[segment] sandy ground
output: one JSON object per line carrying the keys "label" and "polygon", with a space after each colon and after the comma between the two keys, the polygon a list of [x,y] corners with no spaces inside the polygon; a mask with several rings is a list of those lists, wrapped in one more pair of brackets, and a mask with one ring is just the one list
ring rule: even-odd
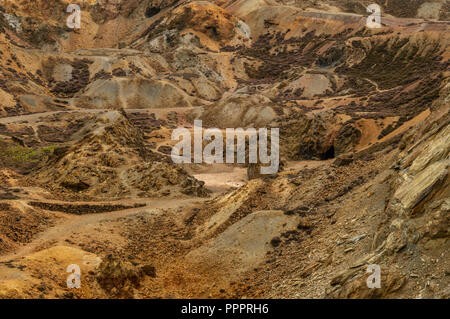
{"label": "sandy ground", "polygon": [[218,171],[214,168],[211,168],[211,171],[192,175],[199,180],[205,182],[205,186],[209,189],[216,193],[222,192],[226,192],[232,188],[238,188],[246,184],[247,180],[247,168],[229,167],[224,167]]}

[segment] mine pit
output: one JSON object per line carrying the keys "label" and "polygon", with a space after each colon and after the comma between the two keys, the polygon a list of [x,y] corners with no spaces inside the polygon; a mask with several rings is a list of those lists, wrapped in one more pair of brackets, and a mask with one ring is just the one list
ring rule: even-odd
{"label": "mine pit", "polygon": [[[224,0],[194,1],[83,1],[80,30],[67,27],[66,1],[6,0],[0,10],[0,299],[211,299],[354,299],[449,299],[449,214],[450,118],[449,113],[450,19],[445,1],[374,0],[382,9],[381,29],[368,26],[366,5],[353,0],[295,1]],[[369,288],[367,267],[380,266],[381,288]],[[82,275],[80,289],[72,288],[69,278],[79,266]],[[266,147],[253,147],[265,138],[245,135],[251,129],[268,134]],[[277,167],[267,175],[262,170],[272,164]],[[173,156],[179,150],[185,161]]]}

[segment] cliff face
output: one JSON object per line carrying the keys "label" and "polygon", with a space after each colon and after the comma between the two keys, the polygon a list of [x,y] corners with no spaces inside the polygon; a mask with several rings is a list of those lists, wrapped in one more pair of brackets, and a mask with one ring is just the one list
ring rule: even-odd
{"label": "cliff face", "polygon": [[[256,200],[248,204],[236,204],[236,198],[229,198],[226,204],[218,202],[220,208],[217,214],[209,218],[205,208],[206,225],[227,212],[231,217],[217,228],[225,236],[230,228],[230,221],[237,215],[242,217],[256,210],[282,209],[290,218],[298,218],[295,230],[283,232],[277,238],[276,249],[268,254],[265,264],[261,264],[259,270],[245,272],[246,281],[237,283],[232,287],[236,296],[283,298],[319,297],[324,298],[449,298],[448,258],[449,214],[449,115],[447,86],[433,107],[434,111],[429,118],[403,136],[398,147],[391,151],[371,151],[372,159],[350,158],[340,158],[334,161],[334,165],[306,168],[297,173],[290,171],[265,184],[248,184],[249,189],[241,189],[234,197],[244,196]],[[367,284],[369,264],[380,267],[381,287],[377,289],[369,289]]]}
{"label": "cliff face", "polygon": [[[373,297],[389,297],[406,294],[412,298],[415,289],[418,296],[432,298],[448,298],[450,293],[448,286],[448,274],[449,261],[447,256],[449,229],[449,200],[450,196],[449,181],[449,127],[448,88],[442,92],[444,97],[436,105],[436,111],[430,118],[406,135],[401,142],[401,152],[396,156],[390,169],[391,173],[387,180],[390,186],[390,195],[384,211],[385,215],[374,236],[371,246],[373,252],[363,259],[370,263],[380,263],[388,270],[386,286],[380,294]],[[344,298],[353,297],[368,297],[372,295],[363,288],[364,276],[358,275],[356,270],[349,269],[335,277],[333,284],[343,286],[328,290],[328,296]],[[425,282],[419,273],[424,273],[429,281]],[[424,285],[419,289],[411,287]],[[414,284],[412,278],[418,278]]]}

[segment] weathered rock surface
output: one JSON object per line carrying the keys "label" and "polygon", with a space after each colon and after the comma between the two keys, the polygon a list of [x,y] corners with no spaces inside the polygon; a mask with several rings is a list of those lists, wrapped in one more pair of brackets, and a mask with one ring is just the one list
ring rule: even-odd
{"label": "weathered rock surface", "polygon": [[[449,184],[449,8],[448,1],[328,0],[324,1],[238,0],[185,1],[165,0],[102,0],[81,2],[82,28],[74,30],[67,27],[66,0],[0,0],[0,236],[0,296],[11,298],[253,298],[450,298]],[[280,172],[264,177],[258,172],[261,165],[173,164],[169,156],[174,144],[170,135],[177,126],[192,130],[193,119],[203,119],[203,127],[234,128],[280,128]],[[367,6],[375,1],[383,8],[382,29],[366,28]],[[79,264],[83,275],[82,288],[72,291],[66,286],[68,264]],[[370,289],[367,285],[370,264],[381,268],[381,288]],[[214,187],[213,197],[206,199],[205,183]]]}
{"label": "weathered rock surface", "polygon": [[35,172],[33,176],[53,191],[62,193],[70,198],[82,197],[111,199],[112,198],[156,196],[183,194],[199,196],[208,196],[208,191],[203,187],[203,183],[190,176],[180,167],[175,166],[169,157],[154,153],[147,148],[139,130],[133,126],[125,116],[119,111],[111,111],[100,114],[87,123],[75,136],[77,140],[71,147],[55,154],[44,165],[41,169]]}

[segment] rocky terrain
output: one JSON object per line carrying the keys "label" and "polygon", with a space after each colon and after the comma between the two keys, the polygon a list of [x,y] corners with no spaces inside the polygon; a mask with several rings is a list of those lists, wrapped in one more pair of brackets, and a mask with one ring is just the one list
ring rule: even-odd
{"label": "rocky terrain", "polygon": [[[444,0],[305,0],[221,0],[201,1],[149,0],[0,0],[0,298],[450,298],[450,206],[449,167],[450,163],[449,2]],[[280,128],[280,166],[278,174],[266,176],[257,173],[260,164],[174,164],[170,155],[175,142],[170,138],[175,128],[194,130],[194,120],[203,120],[203,128]],[[374,2],[382,7],[382,28],[368,28],[366,7]],[[66,7],[73,2],[81,7],[81,28],[68,28]],[[67,288],[68,266],[75,264],[81,267],[81,288]],[[369,289],[367,267],[376,264],[381,267],[381,288]]]}

